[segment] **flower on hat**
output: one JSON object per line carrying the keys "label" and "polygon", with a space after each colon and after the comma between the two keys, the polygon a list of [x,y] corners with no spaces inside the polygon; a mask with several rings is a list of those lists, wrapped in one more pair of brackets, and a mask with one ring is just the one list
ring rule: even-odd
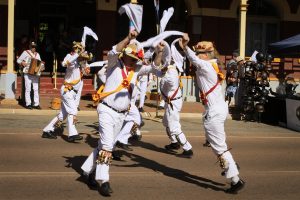
{"label": "flower on hat", "polygon": [[144,51],[141,49],[140,49],[137,55],[140,59],[143,59],[144,57]]}
{"label": "flower on hat", "polygon": [[144,56],[144,52],[143,49],[140,49],[137,53],[137,46],[134,44],[129,44],[124,50],[123,48],[123,53],[127,55],[128,56],[129,56],[138,60],[143,60]]}

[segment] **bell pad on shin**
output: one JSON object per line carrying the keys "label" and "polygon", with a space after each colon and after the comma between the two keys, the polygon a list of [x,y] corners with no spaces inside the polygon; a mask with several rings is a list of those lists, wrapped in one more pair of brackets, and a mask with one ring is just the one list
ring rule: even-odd
{"label": "bell pad on shin", "polygon": [[228,163],[221,154],[219,157],[218,155],[218,160],[219,164],[222,169],[227,169],[228,167]]}
{"label": "bell pad on shin", "polygon": [[110,165],[112,161],[112,152],[108,151],[102,149],[102,150],[99,151],[98,156],[96,162],[98,164],[105,164]]}

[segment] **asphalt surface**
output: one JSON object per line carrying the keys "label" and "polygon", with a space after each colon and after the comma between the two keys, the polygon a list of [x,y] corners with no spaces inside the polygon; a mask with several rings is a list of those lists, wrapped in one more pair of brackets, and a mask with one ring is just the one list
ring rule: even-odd
{"label": "asphalt surface", "polygon": [[[210,148],[201,146],[205,140],[201,119],[197,117],[182,118],[182,128],[193,147],[194,155],[191,159],[181,158],[177,156],[182,150],[177,153],[170,153],[164,150],[164,145],[169,143],[163,127],[159,119],[145,119],[145,125],[142,129],[143,139],[139,142],[132,142],[133,151],[117,150],[122,156],[122,161],[113,161],[110,171],[111,186],[114,191],[110,199],[132,199],[150,200],[187,199],[191,200],[202,199],[212,200],[217,199],[250,199],[270,199],[274,200],[291,199],[299,199],[300,193],[300,134],[285,128],[258,123],[227,120],[226,124],[227,142],[236,161],[240,166],[240,176],[246,183],[245,188],[236,195],[226,194],[223,190],[229,187],[229,181],[220,175],[221,170],[216,162],[217,160]],[[80,175],[80,168],[87,156],[97,144],[97,115],[79,116],[78,131],[85,139],[77,143],[69,143],[65,140],[67,131],[55,140],[41,138],[42,128],[55,116],[51,114],[37,115],[15,114],[0,114],[0,200],[31,200],[70,199],[74,200],[105,199],[96,191],[88,188]]]}

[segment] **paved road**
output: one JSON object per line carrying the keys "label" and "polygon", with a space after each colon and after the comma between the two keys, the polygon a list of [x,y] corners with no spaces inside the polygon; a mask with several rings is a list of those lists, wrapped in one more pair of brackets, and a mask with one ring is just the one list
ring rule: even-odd
{"label": "paved road", "polygon": [[[274,200],[291,199],[299,199],[300,193],[300,133],[283,128],[256,123],[227,120],[226,127],[229,147],[233,147],[232,152],[234,157],[241,167],[241,176],[246,182],[246,188],[237,195],[230,195],[223,192],[224,188],[228,188],[228,183],[220,174],[220,170],[215,157],[209,148],[201,147],[204,140],[203,128],[199,118],[183,118],[182,123],[183,129],[193,146],[195,156],[191,159],[180,158],[165,151],[163,147],[168,141],[161,123],[151,120],[145,120],[146,124],[143,128],[143,141],[134,144],[132,152],[119,151],[123,156],[123,161],[114,161],[111,168],[111,184],[114,191],[113,196],[109,199],[135,199],[150,200],[187,199],[191,200],[202,199],[212,200],[217,199],[270,199]],[[60,137],[56,140],[43,139],[40,137],[42,128],[46,125],[53,116],[24,115],[9,114],[0,116],[0,200],[10,199],[15,200],[31,200],[70,199],[75,200],[104,199],[97,191],[91,190],[84,184],[80,174],[80,167],[86,157],[97,144],[97,116],[81,116],[78,129],[85,139],[78,143],[67,143],[64,137]]]}

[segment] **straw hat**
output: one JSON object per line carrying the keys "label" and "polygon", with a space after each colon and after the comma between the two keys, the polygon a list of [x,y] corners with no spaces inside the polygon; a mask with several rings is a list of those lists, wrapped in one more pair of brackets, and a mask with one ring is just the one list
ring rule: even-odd
{"label": "straw hat", "polygon": [[240,56],[239,55],[236,59],[236,63],[240,63],[238,62],[243,61],[245,60]]}
{"label": "straw hat", "polygon": [[203,53],[215,51],[213,50],[215,49],[213,43],[209,41],[202,41],[198,43],[196,44],[198,45],[193,46],[194,51],[197,53]]}
{"label": "straw hat", "polygon": [[81,42],[79,42],[73,41],[73,49],[84,49],[83,44],[82,46]]}
{"label": "straw hat", "polygon": [[142,61],[144,58],[144,52],[142,48],[139,49],[137,45],[138,44],[132,43],[131,43],[127,45],[126,48],[123,49],[121,54],[120,56],[121,58],[124,54],[135,59],[139,61]]}

